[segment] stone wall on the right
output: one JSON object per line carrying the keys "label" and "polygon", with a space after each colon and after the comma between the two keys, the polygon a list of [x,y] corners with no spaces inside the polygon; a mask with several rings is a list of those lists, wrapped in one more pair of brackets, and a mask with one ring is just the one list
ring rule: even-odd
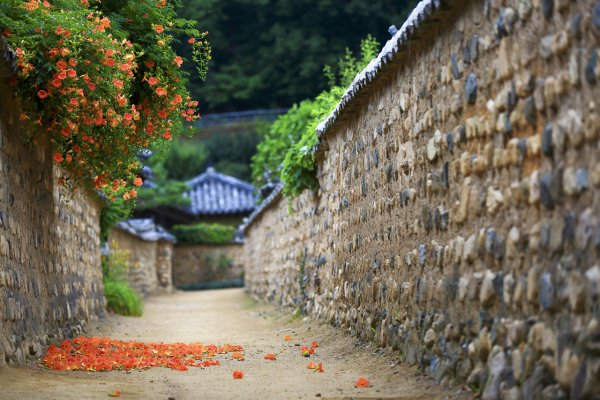
{"label": "stone wall on the right", "polygon": [[315,156],[320,190],[291,199],[292,214],[288,213],[288,200],[275,196],[251,216],[245,227],[246,289],[256,297],[302,310],[360,337],[401,351],[404,359],[439,379],[456,379],[481,390],[482,399],[591,399],[600,394],[600,217],[600,91],[599,87],[600,3],[582,0],[523,0],[459,1],[424,1],[419,5],[419,27],[382,53],[382,65],[359,78],[319,133],[319,143]]}

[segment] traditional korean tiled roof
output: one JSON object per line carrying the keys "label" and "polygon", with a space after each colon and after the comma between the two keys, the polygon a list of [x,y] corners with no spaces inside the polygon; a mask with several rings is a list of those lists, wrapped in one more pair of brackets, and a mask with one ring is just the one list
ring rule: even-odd
{"label": "traditional korean tiled roof", "polygon": [[153,218],[148,218],[144,219],[131,219],[117,223],[117,229],[119,229],[146,241],[157,241],[162,240],[175,242],[175,236],[165,231],[163,227],[155,223]]}
{"label": "traditional korean tiled roof", "polygon": [[215,171],[213,167],[208,167],[207,171],[185,183],[192,188],[184,193],[184,197],[191,197],[191,204],[183,209],[187,212],[196,215],[214,215],[233,214],[246,212],[250,212],[255,209],[256,205],[255,186],[230,176]]}

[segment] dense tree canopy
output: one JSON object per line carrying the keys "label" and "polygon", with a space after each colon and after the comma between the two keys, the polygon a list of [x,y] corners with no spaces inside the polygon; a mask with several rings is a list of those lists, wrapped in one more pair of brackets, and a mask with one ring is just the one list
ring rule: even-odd
{"label": "dense tree canopy", "polygon": [[[295,102],[315,97],[328,86],[322,71],[325,64],[336,66],[340,58],[344,57],[346,46],[356,53],[359,49],[360,40],[371,34],[381,43],[385,43],[390,37],[387,30],[390,25],[400,26],[416,1],[363,0],[183,0],[184,8],[176,10],[181,17],[198,21],[198,25],[210,32],[207,38],[211,44],[213,51],[206,83],[202,82],[194,72],[192,63],[188,67],[191,74],[189,88],[195,98],[199,100],[201,113],[280,107],[289,107]],[[182,46],[178,51],[191,58],[186,47]]]}

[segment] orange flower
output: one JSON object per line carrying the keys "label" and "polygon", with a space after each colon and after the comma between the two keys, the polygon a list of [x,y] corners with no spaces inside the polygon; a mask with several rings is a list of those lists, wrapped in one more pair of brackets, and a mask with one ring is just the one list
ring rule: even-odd
{"label": "orange flower", "polygon": [[62,70],[64,70],[65,69],[67,65],[65,61],[58,61],[57,63],[57,67]]}
{"label": "orange flower", "polygon": [[316,341],[313,341],[312,344],[313,349],[314,348],[319,347]]}
{"label": "orange flower", "polygon": [[68,153],[65,157],[65,158],[68,164],[69,163],[72,161],[72,156],[69,154]]}
{"label": "orange flower", "polygon": [[268,353],[264,359],[267,360],[276,360],[276,358],[274,354],[270,353]]}
{"label": "orange flower", "polygon": [[75,70],[71,69],[72,70],[69,70],[67,75],[71,78],[75,78],[77,74]]}
{"label": "orange flower", "polygon": [[77,65],[77,62],[75,58],[70,58],[69,60],[69,64],[74,67]]}
{"label": "orange flower", "polygon": [[74,147],[73,145],[73,151],[76,152],[80,152],[80,150],[81,150],[79,145],[75,145]]}
{"label": "orange flower", "polygon": [[233,359],[237,359],[242,358],[242,360],[244,356],[240,353],[238,352],[234,352],[231,357]]}
{"label": "orange flower", "polygon": [[369,381],[361,377],[358,380],[355,384],[356,387],[368,387],[369,385]]}
{"label": "orange flower", "polygon": [[166,111],[165,110],[161,110],[158,115],[159,115],[160,118],[166,118],[168,115]]}
{"label": "orange flower", "polygon": [[149,85],[153,85],[157,84],[158,81],[157,80],[155,77],[152,77],[148,79],[148,83]]}
{"label": "orange flower", "polygon": [[109,397],[120,397],[118,398],[122,397],[119,395],[121,394],[120,390],[117,390],[116,392],[112,394],[108,394]]}
{"label": "orange flower", "polygon": [[126,120],[131,121],[133,117],[134,116],[130,113],[125,113],[123,116]]}
{"label": "orange flower", "polygon": [[67,78],[67,74],[63,71],[64,72],[59,73],[57,76],[58,79],[63,80]]}
{"label": "orange flower", "polygon": [[322,368],[322,363],[319,363],[317,367],[314,370],[314,372],[324,372],[324,370]]}
{"label": "orange flower", "polygon": [[94,83],[90,83],[89,82],[88,87],[91,91],[95,91],[96,86],[95,85]]}
{"label": "orange flower", "polygon": [[171,140],[172,138],[171,133],[169,131],[165,131],[163,134],[163,138],[167,140]]}
{"label": "orange flower", "polygon": [[58,88],[62,86],[62,83],[60,79],[55,79],[52,81],[53,87],[54,85],[57,89]]}
{"label": "orange flower", "polygon": [[186,114],[193,115],[194,111],[193,109],[188,109],[187,112],[188,113]]}
{"label": "orange flower", "polygon": [[236,379],[242,379],[244,375],[241,371],[237,371],[237,370],[233,372],[233,378]]}
{"label": "orange flower", "polygon": [[195,38],[190,38],[188,41],[188,43],[194,43],[195,42]]}
{"label": "orange flower", "polygon": [[315,363],[314,362],[310,362],[310,363],[307,367],[307,369],[315,369],[317,367]]}
{"label": "orange flower", "polygon": [[178,67],[180,67],[183,62],[182,58],[179,56],[177,56],[174,61],[176,64],[177,62]]}
{"label": "orange flower", "polygon": [[43,99],[47,97],[47,92],[43,90],[39,90],[37,94],[39,98]]}
{"label": "orange flower", "polygon": [[2,35],[5,37],[10,37],[11,33],[10,29],[5,29]]}
{"label": "orange flower", "polygon": [[78,106],[79,104],[78,100],[76,98],[72,98],[70,101],[70,103],[74,106]]}
{"label": "orange flower", "polygon": [[181,95],[177,94],[173,100],[172,103],[174,104],[178,104],[182,102],[182,98]]}
{"label": "orange flower", "polygon": [[155,28],[155,30],[158,34],[162,33],[164,29],[163,26],[159,25],[155,25],[154,30]]}
{"label": "orange flower", "polygon": [[137,193],[135,189],[133,189],[130,191],[130,195],[135,198],[136,196],[137,198]]}
{"label": "orange flower", "polygon": [[48,1],[44,0],[43,2],[43,6],[48,8],[50,7],[50,3],[49,5]]}
{"label": "orange flower", "polygon": [[314,354],[315,353],[314,348],[310,348],[309,350],[308,348],[308,353],[310,354]]}
{"label": "orange flower", "polygon": [[155,64],[156,63],[152,60],[147,60],[145,64],[147,68],[152,68]]}
{"label": "orange flower", "polygon": [[157,88],[156,90],[156,94],[159,96],[163,96],[167,93],[165,93],[165,89],[163,88]]}
{"label": "orange flower", "polygon": [[287,334],[284,338],[284,340],[292,340],[292,338],[288,335]]}
{"label": "orange flower", "polygon": [[53,160],[57,163],[61,163],[64,159],[62,155],[59,153],[55,153],[54,157],[53,155]]}
{"label": "orange flower", "polygon": [[108,58],[106,61],[108,66],[112,66],[111,67],[115,65],[115,60],[111,58]]}
{"label": "orange flower", "polygon": [[133,184],[136,186],[141,186],[143,183],[142,179],[138,177],[134,179]]}
{"label": "orange flower", "polygon": [[68,128],[64,128],[61,130],[61,134],[66,137],[68,137],[70,134],[70,129]]}

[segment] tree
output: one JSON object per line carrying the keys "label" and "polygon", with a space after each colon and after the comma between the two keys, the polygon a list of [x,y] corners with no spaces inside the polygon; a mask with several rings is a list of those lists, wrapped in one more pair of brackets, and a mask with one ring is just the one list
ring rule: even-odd
{"label": "tree", "polygon": [[[306,98],[314,98],[327,87],[327,78],[322,75],[323,66],[327,64],[335,66],[340,58],[344,58],[346,46],[356,53],[361,39],[371,32],[379,42],[385,43],[390,37],[386,29],[393,24],[399,26],[417,1],[360,0],[185,0],[180,16],[197,21],[209,33],[208,37],[213,48],[212,59],[209,64],[210,73],[205,84],[194,77],[190,78],[189,89],[200,101],[200,109],[202,113],[266,108],[287,107]],[[183,47],[176,50],[185,55],[187,50]]]}

